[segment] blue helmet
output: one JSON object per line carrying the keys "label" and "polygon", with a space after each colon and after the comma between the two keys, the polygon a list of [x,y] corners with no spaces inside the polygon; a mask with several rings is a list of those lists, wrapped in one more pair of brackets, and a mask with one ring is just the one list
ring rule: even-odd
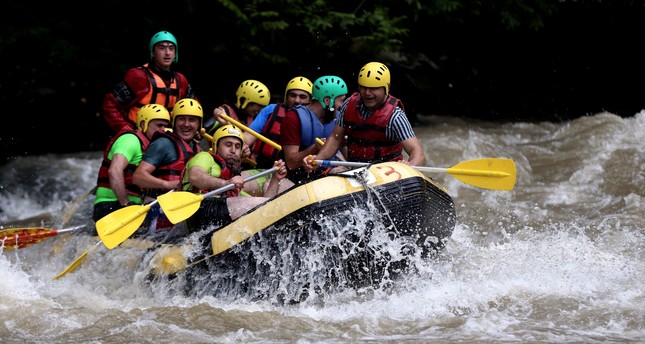
{"label": "blue helmet", "polygon": [[173,43],[175,46],[176,51],[176,55],[174,60],[173,62],[177,63],[178,59],[178,46],[177,41],[174,35],[167,31],[161,31],[152,36],[152,37],[149,44],[149,48],[151,57],[152,59],[154,55],[153,52],[154,46],[158,43],[166,41]]}

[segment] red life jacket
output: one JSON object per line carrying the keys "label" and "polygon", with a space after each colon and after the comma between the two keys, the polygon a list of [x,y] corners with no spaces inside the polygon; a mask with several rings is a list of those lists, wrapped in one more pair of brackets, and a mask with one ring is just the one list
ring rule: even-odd
{"label": "red life jacket", "polygon": [[403,104],[396,98],[392,96],[388,96],[385,103],[365,120],[362,119],[359,112],[360,94],[356,91],[351,97],[344,113],[344,124],[348,148],[348,161],[354,161],[365,162],[396,161],[404,159],[402,153],[403,148],[400,142],[392,141],[386,137],[386,127],[397,105],[403,108]]}
{"label": "red life jacket", "polygon": [[174,71],[172,71],[172,76],[170,85],[167,88],[164,81],[158,74],[152,72],[147,63],[139,68],[143,69],[148,77],[150,84],[150,89],[146,95],[137,103],[131,107],[128,113],[128,117],[131,122],[136,124],[136,117],[139,110],[143,105],[150,104],[159,104],[165,107],[170,111],[178,100],[180,96],[181,85],[179,79]]}
{"label": "red life jacket", "polygon": [[[199,144],[194,144],[194,148],[174,133],[172,132],[156,132],[153,136],[153,141],[161,137],[166,137],[174,143],[176,152],[178,153],[178,159],[171,163],[166,165],[160,166],[153,171],[152,175],[158,178],[169,181],[182,180],[187,161],[197,153],[202,151]],[[147,196],[153,197],[155,198],[160,195],[167,192],[169,190],[153,189],[149,189],[145,191]],[[178,190],[184,189],[180,187]]]}
{"label": "red life jacket", "polygon": [[[257,139],[254,145],[253,150],[254,154],[255,152],[257,165],[256,168],[261,169],[269,168],[273,167],[274,163],[282,157],[282,151],[277,149],[261,140]],[[280,129],[287,110],[286,105],[282,104],[277,104],[274,109],[273,113],[269,117],[262,130],[261,134],[270,140],[276,143],[280,141]]]}
{"label": "red life jacket", "polygon": [[[110,140],[103,154],[103,159],[100,167],[97,179],[97,186],[111,189],[109,181],[109,169],[111,161],[108,157],[109,152],[117,139],[125,134],[134,134],[139,140],[143,153],[145,151],[150,142],[146,136],[140,131],[129,130],[127,131],[123,131]],[[143,197],[143,192],[140,187],[133,183],[133,175],[138,165],[136,165],[129,163],[123,171],[124,177],[124,182],[127,194],[141,198]]]}

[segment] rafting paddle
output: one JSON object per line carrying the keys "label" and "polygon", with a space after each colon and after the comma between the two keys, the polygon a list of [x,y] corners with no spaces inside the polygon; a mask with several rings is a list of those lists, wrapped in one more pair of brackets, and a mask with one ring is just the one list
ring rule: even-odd
{"label": "rafting paddle", "polygon": [[[111,213],[105,216],[96,222],[96,229],[101,240],[94,245],[92,249],[103,243],[106,248],[112,249],[120,244],[131,236],[141,225],[145,219],[146,215],[153,205],[159,202],[156,200],[146,205],[134,205],[122,208]],[[75,270],[87,257],[89,250],[87,250],[77,258],[63,271],[53,278],[56,280],[60,278],[66,274]],[[172,190],[164,195],[174,192]]]}
{"label": "rafting paddle", "polygon": [[[109,250],[117,246],[128,238],[138,229],[145,219],[146,215],[150,209],[158,201],[156,200],[146,205],[134,205],[122,208],[111,213],[105,216],[96,222],[96,229],[101,240],[96,243],[91,249],[93,249],[103,243]],[[77,269],[80,264],[88,257],[89,250],[85,251],[60,273],[53,278],[56,280]],[[172,190],[167,193],[174,192]]]}
{"label": "rafting paddle", "polygon": [[[160,195],[157,199],[166,217],[174,224],[182,221],[190,217],[199,209],[201,201],[205,198],[226,192],[234,188],[235,184],[229,184],[204,194],[199,194],[183,191],[178,191],[171,194]],[[277,171],[277,167],[273,167],[254,175],[252,175],[244,179],[244,183],[259,178]]]}
{"label": "rafting paddle", "polygon": [[46,239],[63,233],[72,232],[78,229],[85,227],[85,225],[80,225],[78,226],[61,229],[53,229],[37,227],[19,228],[13,228],[2,230],[0,232],[0,243],[3,243],[5,251],[27,247],[41,242]]}
{"label": "rafting paddle", "polygon": [[[159,202],[156,200],[146,205],[134,205],[122,208],[111,213],[105,216],[96,222],[96,229],[101,240],[91,248],[97,247],[101,242],[109,249],[116,247],[131,236],[141,225],[145,219],[146,215],[153,205]],[[89,250],[87,250],[77,258],[63,271],[53,278],[56,280],[64,276],[64,275],[77,269],[80,265],[87,257]],[[175,190],[172,190],[165,194],[171,193]]]}
{"label": "rafting paddle", "polygon": [[[486,189],[497,190],[512,190],[515,184],[516,178],[516,168],[513,160],[504,158],[484,158],[461,162],[449,168],[444,168],[417,166],[411,166],[413,169],[424,172],[448,173],[464,183]],[[361,167],[370,165],[370,163],[323,160],[314,160],[313,164],[326,168],[334,166]]]}
{"label": "rafting paddle", "polygon": [[[108,249],[112,249],[130,237],[141,225],[144,221],[151,207],[159,202],[156,200],[146,205],[133,205],[119,209],[105,216],[96,222],[96,230],[101,240]],[[164,195],[172,194],[173,190]]]}
{"label": "rafting paddle", "polygon": [[229,122],[240,128],[246,132],[248,132],[252,135],[278,150],[282,150],[282,147],[278,144],[272,141],[248,127],[237,121],[229,116],[225,114],[221,114],[220,116]]}
{"label": "rafting paddle", "polygon": [[[340,151],[337,151],[336,155],[335,156],[338,160],[342,161],[346,161],[346,159],[345,159]],[[321,147],[321,148],[323,147],[325,143],[322,139],[318,138],[315,138],[316,143],[318,143]]]}
{"label": "rafting paddle", "polygon": [[101,241],[98,241],[91,249],[84,252],[61,272],[53,278],[53,280],[57,280],[67,274],[67,273],[75,271],[80,265],[87,257],[89,253],[90,250],[95,248],[99,246],[101,243]]}

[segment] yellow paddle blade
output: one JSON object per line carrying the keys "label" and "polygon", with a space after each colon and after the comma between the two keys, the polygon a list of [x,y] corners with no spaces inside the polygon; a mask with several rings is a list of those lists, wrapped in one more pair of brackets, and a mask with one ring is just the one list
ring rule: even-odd
{"label": "yellow paddle blade", "polygon": [[[167,218],[174,224],[176,224],[190,217],[199,209],[201,202],[204,198],[212,196],[231,190],[235,188],[235,184],[228,184],[217,189],[208,192],[204,194],[195,194],[183,191],[164,194],[158,197],[156,201],[158,202]],[[252,180],[265,176],[277,171],[277,167],[275,166],[254,175],[249,176],[244,179],[245,183]]]}
{"label": "yellow paddle blade", "polygon": [[446,172],[452,175],[457,179],[465,183],[482,188],[494,190],[513,190],[516,180],[516,167],[514,161],[510,159],[500,158],[485,158],[461,162],[447,169]]}
{"label": "yellow paddle blade", "polygon": [[145,219],[147,213],[151,207],[150,205],[132,205],[115,211],[105,216],[96,222],[97,233],[104,244],[108,249],[112,249],[130,237],[141,225]]}
{"label": "yellow paddle blade", "polygon": [[157,199],[164,213],[170,222],[176,224],[192,216],[199,208],[201,202],[204,198],[204,194],[198,194],[182,191],[178,191],[168,194],[160,195]]}
{"label": "yellow paddle blade", "polygon": [[[450,168],[444,168],[420,166],[410,166],[416,170],[424,172],[447,173],[453,176],[457,179],[467,184],[487,189],[496,190],[512,190],[515,184],[516,178],[516,168],[513,160],[504,158],[482,158],[459,163]],[[333,166],[362,167],[370,163],[325,160],[313,160],[311,164],[320,166],[325,168]]]}
{"label": "yellow paddle blade", "polygon": [[54,277],[53,280],[56,280],[62,277],[68,273],[73,271],[77,269],[83,261],[87,258],[88,252],[89,251],[85,251],[84,253],[75,260],[63,271]]}

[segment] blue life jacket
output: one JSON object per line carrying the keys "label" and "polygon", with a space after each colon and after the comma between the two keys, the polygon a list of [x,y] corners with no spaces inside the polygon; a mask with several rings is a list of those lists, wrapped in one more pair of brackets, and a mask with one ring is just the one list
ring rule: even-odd
{"label": "blue life jacket", "polygon": [[301,148],[305,148],[310,146],[315,143],[315,138],[327,138],[331,132],[326,133],[326,128],[321,122],[314,112],[305,105],[297,105],[291,109],[296,110],[299,117],[301,126]]}

